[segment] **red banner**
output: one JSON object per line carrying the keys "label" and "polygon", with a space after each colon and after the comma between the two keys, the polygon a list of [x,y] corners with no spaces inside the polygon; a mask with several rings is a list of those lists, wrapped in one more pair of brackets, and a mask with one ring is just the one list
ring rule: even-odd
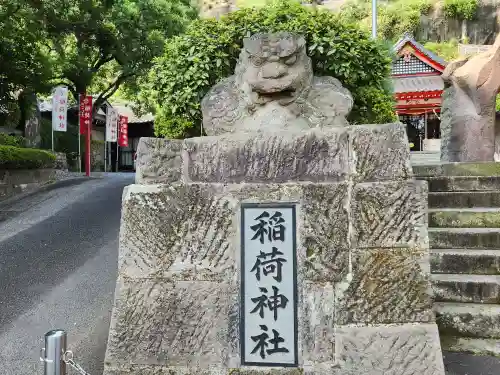
{"label": "red banner", "polygon": [[127,147],[128,145],[128,117],[124,116],[119,116],[119,124],[118,129],[119,127],[118,139],[118,143],[120,147]]}
{"label": "red banner", "polygon": [[92,119],[92,96],[80,95],[80,111],[79,109],[80,134],[86,134],[88,129],[91,127]]}

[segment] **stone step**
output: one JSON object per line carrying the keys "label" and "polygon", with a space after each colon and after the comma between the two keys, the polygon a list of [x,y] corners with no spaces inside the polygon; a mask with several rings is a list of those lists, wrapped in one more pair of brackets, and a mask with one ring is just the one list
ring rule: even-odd
{"label": "stone step", "polygon": [[429,228],[428,231],[430,248],[435,249],[500,249],[500,228]]}
{"label": "stone step", "polygon": [[500,208],[500,190],[498,191],[471,191],[449,192],[430,192],[428,196],[428,202],[429,208],[463,208],[486,207],[491,207]]}
{"label": "stone step", "polygon": [[500,249],[495,250],[491,249],[486,250],[482,249],[478,250],[460,249],[431,249],[430,261],[431,265],[431,272],[434,274],[458,274],[481,275],[500,275]]}
{"label": "stone step", "polygon": [[448,209],[444,208],[430,209],[428,211],[428,222],[429,227],[438,227],[442,228],[446,227],[461,228],[500,228],[500,208],[482,208],[456,208]]}
{"label": "stone step", "polygon": [[432,192],[441,192],[464,191],[493,191],[500,190],[500,176],[449,176],[447,177],[417,177],[417,179],[428,181],[429,191]]}
{"label": "stone step", "polygon": [[466,304],[462,303],[444,302],[437,302],[433,304],[436,314],[436,318],[440,333],[443,337],[459,337],[482,338],[491,339],[500,338],[500,305],[477,304],[473,303]]}
{"label": "stone step", "polygon": [[459,274],[432,274],[431,279],[435,302],[452,302],[473,303],[496,304],[500,304],[500,275],[481,275]]}
{"label": "stone step", "polygon": [[470,163],[443,163],[431,165],[415,165],[412,167],[413,171],[416,176],[425,177],[452,176],[500,176],[500,163],[496,162],[479,162],[477,163],[474,162]]}
{"label": "stone step", "polygon": [[441,335],[441,343],[442,349],[452,352],[462,352],[471,353],[476,355],[489,356],[495,356],[500,357],[500,340],[494,339],[483,339],[477,338],[461,337],[445,336]]}

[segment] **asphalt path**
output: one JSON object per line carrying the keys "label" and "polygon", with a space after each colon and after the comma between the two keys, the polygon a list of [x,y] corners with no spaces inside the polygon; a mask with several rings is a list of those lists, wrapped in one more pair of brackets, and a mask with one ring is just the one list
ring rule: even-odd
{"label": "asphalt path", "polygon": [[122,192],[125,185],[133,183],[133,174],[113,174],[77,185],[46,192],[19,202],[9,211],[13,214],[0,225],[0,374],[25,375],[43,374],[39,358],[44,333],[55,328],[67,329],[69,336],[69,346],[75,353],[76,358],[90,374],[101,374],[103,363],[116,277],[118,239]]}
{"label": "asphalt path", "polygon": [[[39,358],[44,333],[55,328],[67,329],[69,336],[69,348],[75,352],[75,358],[92,375],[102,375],[103,364],[116,279],[117,253],[122,191],[126,185],[133,183],[133,174],[109,174],[101,179],[91,180],[76,185],[63,187],[31,196],[8,207],[0,207],[0,247],[0,375],[35,375],[43,373]],[[443,353],[447,375],[500,375],[500,359],[452,353]]]}

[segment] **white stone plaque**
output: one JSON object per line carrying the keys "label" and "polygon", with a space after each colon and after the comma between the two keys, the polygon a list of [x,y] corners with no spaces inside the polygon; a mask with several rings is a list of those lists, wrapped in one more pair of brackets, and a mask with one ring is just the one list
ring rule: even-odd
{"label": "white stone plaque", "polygon": [[242,204],[241,237],[241,347],[242,365],[251,366],[289,367],[298,366],[297,329],[297,287],[296,264],[296,212],[294,204]]}

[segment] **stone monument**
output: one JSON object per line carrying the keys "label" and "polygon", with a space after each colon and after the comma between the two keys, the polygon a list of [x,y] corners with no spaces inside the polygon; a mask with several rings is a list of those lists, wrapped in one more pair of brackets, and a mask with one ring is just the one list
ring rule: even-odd
{"label": "stone monument", "polygon": [[442,76],[445,83],[443,99],[441,122],[441,161],[446,162],[479,162],[496,160],[500,154],[500,132],[495,129],[495,100],[500,88],[500,34],[490,50],[451,62],[446,68]]}
{"label": "stone monument", "polygon": [[407,137],[402,124],[348,126],[345,118],[352,105],[352,96],[335,78],[313,76],[303,37],[285,34],[259,34],[245,40],[235,75],[215,86],[202,101],[205,130],[210,136],[183,140],[143,138],[139,145],[136,183],[124,190],[119,257],[119,272],[105,364],[105,375],[228,374],[444,375],[439,337],[432,310],[427,225],[427,184],[413,179]]}

